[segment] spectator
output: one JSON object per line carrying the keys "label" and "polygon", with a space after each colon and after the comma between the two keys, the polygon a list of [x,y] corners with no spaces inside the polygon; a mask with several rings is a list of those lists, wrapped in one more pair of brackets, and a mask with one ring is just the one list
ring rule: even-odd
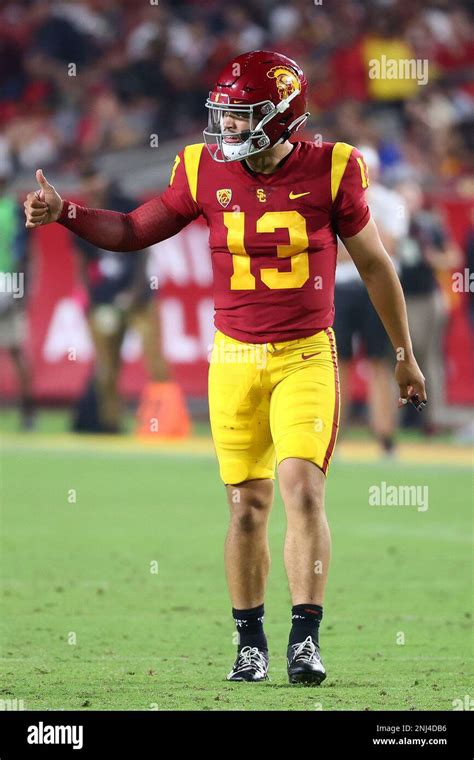
{"label": "spectator", "polygon": [[24,213],[15,196],[8,192],[8,185],[11,180],[11,167],[4,161],[0,166],[0,251],[0,348],[7,350],[12,360],[18,380],[21,423],[22,430],[31,430],[34,424],[34,412],[32,396],[32,372],[25,348],[27,333],[26,292],[28,257],[28,233],[24,224]]}
{"label": "spectator", "polygon": [[[168,377],[168,369],[162,356],[160,344],[160,333],[154,293],[146,276],[147,252],[113,253],[100,249],[81,239],[75,238],[79,259],[81,279],[89,297],[88,320],[96,352],[96,386],[101,431],[116,433],[120,431],[121,417],[121,403],[118,384],[121,361],[120,353],[126,330],[131,327],[139,331],[148,371],[153,382],[165,382]],[[84,201],[89,207],[109,208],[116,211],[125,213],[136,207],[137,203],[126,197],[114,183],[109,183],[99,170],[92,165],[85,165],[81,172],[81,182]]]}
{"label": "spectator", "polygon": [[405,295],[409,322],[415,354],[419,357],[429,390],[430,398],[423,421],[424,429],[427,434],[433,434],[440,428],[444,404],[444,369],[443,342],[448,312],[446,301],[437,281],[436,272],[450,270],[461,265],[461,258],[459,248],[449,240],[440,219],[431,211],[423,208],[423,194],[419,185],[413,181],[400,184],[398,190],[404,198],[410,214],[410,224],[408,234],[398,247],[398,251],[401,261],[401,280]]}
{"label": "spectator", "polygon": [[[372,304],[358,271],[341,242],[336,271],[335,306],[335,319],[334,326],[338,348],[342,399],[348,391],[350,360],[354,354],[355,340],[364,345],[368,368],[368,403],[370,428],[386,454],[390,454],[394,449],[394,437],[396,425],[396,408],[386,403],[388,390],[392,384],[393,362],[388,336]],[[397,193],[386,188],[378,181],[379,161],[377,152],[368,146],[361,149],[372,180],[366,194],[371,213],[376,223],[383,243],[388,253],[394,258],[397,244],[407,232],[407,216],[403,198]],[[343,406],[343,413],[347,415],[347,409]]]}

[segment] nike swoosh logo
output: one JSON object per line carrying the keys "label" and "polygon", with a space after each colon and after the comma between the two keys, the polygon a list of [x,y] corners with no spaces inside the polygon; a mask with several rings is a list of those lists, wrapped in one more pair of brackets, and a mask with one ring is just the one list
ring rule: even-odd
{"label": "nike swoosh logo", "polygon": [[301,193],[293,193],[293,191],[292,190],[289,194],[289,198],[292,199],[296,199],[300,197],[304,196],[311,193],[311,191],[309,191]]}
{"label": "nike swoosh logo", "polygon": [[306,360],[312,357],[320,354],[322,352],[315,352],[317,353],[308,354],[304,354],[303,352],[302,356],[303,360]]}

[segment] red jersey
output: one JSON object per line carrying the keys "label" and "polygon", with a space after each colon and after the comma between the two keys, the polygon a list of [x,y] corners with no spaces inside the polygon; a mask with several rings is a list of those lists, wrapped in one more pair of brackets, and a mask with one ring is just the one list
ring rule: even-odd
{"label": "red jersey", "polygon": [[176,158],[166,191],[127,214],[100,209],[85,208],[64,199],[58,222],[99,248],[115,251],[137,251],[171,237],[201,214],[206,218],[210,231],[210,244],[214,277],[215,326],[230,337],[251,343],[274,342],[306,337],[332,325],[334,312],[333,300],[337,245],[336,235],[350,238],[365,226],[371,216],[363,193],[368,184],[367,171],[361,153],[346,143],[325,143],[320,147],[310,142],[297,142],[273,174],[255,174],[244,162],[216,163],[203,144],[188,145]]}
{"label": "red jersey", "polygon": [[176,157],[168,188],[160,197],[170,212],[190,222],[201,214],[208,223],[214,282],[215,326],[225,334],[244,342],[259,343],[292,340],[308,336],[332,325],[334,314],[334,288],[337,247],[337,237],[355,236],[371,218],[364,191],[368,184],[368,176],[361,152],[346,143],[323,143],[321,147],[311,142],[299,141],[273,174],[256,174],[243,162],[216,163],[203,144],[189,145]]}

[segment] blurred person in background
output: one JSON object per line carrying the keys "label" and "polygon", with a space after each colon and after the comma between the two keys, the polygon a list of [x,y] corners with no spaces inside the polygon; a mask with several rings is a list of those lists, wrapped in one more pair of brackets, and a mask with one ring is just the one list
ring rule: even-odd
{"label": "blurred person in background", "polygon": [[458,247],[449,237],[441,219],[431,210],[424,208],[424,196],[419,184],[412,180],[398,184],[398,190],[405,200],[410,216],[408,235],[399,243],[398,252],[401,263],[400,277],[406,300],[408,317],[414,349],[421,358],[430,390],[431,400],[427,408],[427,413],[422,421],[424,430],[428,435],[438,432],[441,426],[445,401],[444,384],[444,337],[449,310],[446,297],[441,289],[436,276],[437,272],[448,271],[461,266],[462,257]]}
{"label": "blurred person in background", "polygon": [[[75,237],[74,242],[78,254],[80,278],[86,290],[88,299],[88,321],[96,352],[96,364],[95,385],[97,393],[99,424],[102,432],[120,433],[122,408],[118,385],[121,362],[121,349],[127,328],[135,328],[140,334],[145,361],[152,382],[165,382],[168,378],[168,369],[162,355],[159,323],[153,290],[146,274],[148,253],[144,250],[138,256],[133,253],[114,253],[97,247],[83,239]],[[108,180],[93,164],[85,164],[81,171],[81,194],[88,206],[96,208],[109,208],[118,212],[127,213],[135,207],[135,201],[125,196],[115,183]]]}
{"label": "blurred person in background", "polygon": [[21,426],[23,430],[31,430],[34,425],[34,409],[32,395],[32,372],[25,348],[25,343],[27,335],[26,286],[29,246],[27,231],[24,226],[22,209],[15,195],[8,190],[12,169],[3,162],[0,166],[0,342],[0,348],[7,351],[13,362],[18,381]]}
{"label": "blurred person in background", "polygon": [[[466,264],[470,277],[472,277],[474,270],[474,208],[471,208],[470,212],[469,225],[465,238],[465,244]],[[471,328],[471,331],[474,331],[474,288],[471,288],[467,294],[468,300],[468,308],[469,320]]]}
{"label": "blurred person in background", "polygon": [[415,78],[406,76],[402,70],[396,67],[390,76],[369,74],[374,61],[388,60],[399,62],[415,58],[412,44],[405,38],[403,17],[395,7],[385,7],[382,13],[379,6],[371,4],[368,16],[369,22],[362,41],[362,57],[365,64],[365,69],[369,72],[368,85],[368,92],[374,110],[387,104],[396,109],[402,109],[405,100],[417,96],[418,86]]}
{"label": "blurred person in background", "polygon": [[[393,358],[390,352],[390,343],[381,321],[375,310],[357,269],[343,244],[339,240],[335,295],[335,319],[334,326],[338,347],[343,419],[348,414],[350,362],[361,341],[366,352],[368,371],[368,404],[370,428],[386,454],[391,454],[395,447],[394,438],[397,420],[397,410],[387,403],[387,397],[393,384]],[[364,156],[371,180],[366,192],[368,204],[385,248],[391,257],[395,257],[397,243],[406,235],[408,227],[405,205],[401,195],[385,187],[378,181],[380,164],[377,151],[368,145],[360,149]]]}
{"label": "blurred person in background", "polygon": [[[467,270],[469,281],[469,288],[465,295],[467,302],[467,311],[469,323],[469,348],[472,356],[474,353],[474,290],[473,282],[474,276],[474,208],[471,208],[469,216],[469,225],[466,232],[464,241],[465,261],[464,266]],[[456,432],[456,442],[462,444],[474,444],[474,418],[471,413],[469,420]],[[461,270],[463,266],[461,263]]]}

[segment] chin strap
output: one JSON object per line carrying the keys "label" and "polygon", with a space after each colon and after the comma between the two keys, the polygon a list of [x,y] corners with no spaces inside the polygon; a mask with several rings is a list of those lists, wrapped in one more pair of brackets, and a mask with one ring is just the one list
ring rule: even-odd
{"label": "chin strap", "polygon": [[[255,126],[254,132],[261,130],[267,123],[273,119],[276,115],[285,111],[289,108],[290,103],[299,93],[298,89],[287,98],[279,102],[276,106],[272,104],[273,108],[261,118],[260,122]],[[271,100],[267,102],[271,104]]]}
{"label": "chin strap", "polygon": [[290,136],[293,131],[297,131],[304,123],[307,119],[311,112],[307,112],[293,121],[285,130],[279,140],[274,144],[279,144],[285,142]]}

